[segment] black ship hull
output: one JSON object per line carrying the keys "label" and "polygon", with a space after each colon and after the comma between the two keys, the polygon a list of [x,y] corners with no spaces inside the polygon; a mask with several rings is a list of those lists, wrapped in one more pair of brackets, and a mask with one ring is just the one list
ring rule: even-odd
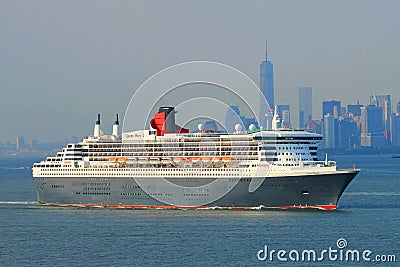
{"label": "black ship hull", "polygon": [[[321,174],[294,175],[260,178],[218,178],[216,182],[214,178],[209,180],[202,178],[168,178],[169,182],[179,185],[178,190],[170,191],[163,187],[147,189],[141,182],[139,178],[125,177],[36,177],[34,179],[39,203],[52,206],[89,206],[117,208],[131,208],[135,209],[146,208],[219,208],[233,209],[276,208],[286,209],[297,208],[314,208],[331,210],[336,208],[339,200],[343,192],[357,174],[359,170],[347,170]],[[199,185],[205,182],[215,182],[213,190],[199,190]],[[252,179],[262,179],[255,190],[249,190]],[[158,178],[145,178],[156,183]]]}

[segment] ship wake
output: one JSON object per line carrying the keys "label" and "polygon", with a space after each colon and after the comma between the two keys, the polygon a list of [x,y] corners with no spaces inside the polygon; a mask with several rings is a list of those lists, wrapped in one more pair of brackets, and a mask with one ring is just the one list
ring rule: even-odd
{"label": "ship wake", "polygon": [[0,201],[0,205],[36,205],[39,203],[36,201]]}

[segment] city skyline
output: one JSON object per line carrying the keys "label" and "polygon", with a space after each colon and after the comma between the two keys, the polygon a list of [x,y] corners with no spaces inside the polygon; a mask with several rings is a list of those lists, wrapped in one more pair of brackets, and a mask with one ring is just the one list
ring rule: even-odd
{"label": "city skyline", "polygon": [[274,63],[275,103],[290,104],[292,124],[296,125],[298,110],[298,87],[309,86],[313,88],[313,117],[321,118],[321,102],[327,100],[340,98],[343,106],[359,102],[367,104],[370,94],[391,95],[393,109],[400,99],[398,68],[400,38],[396,33],[400,19],[396,13],[400,6],[396,0],[383,3],[373,1],[337,1],[333,3],[321,3],[317,1],[287,2],[204,2],[198,3],[166,2],[109,2],[105,1],[59,2],[38,0],[33,2],[1,1],[0,6],[0,33],[3,39],[0,45],[1,69],[0,89],[2,93],[0,109],[0,140],[4,142],[15,142],[16,136],[25,136],[26,140],[34,139],[40,142],[62,140],[69,136],[81,137],[91,133],[96,114],[101,112],[104,123],[102,127],[107,132],[111,131],[115,113],[123,115],[130,98],[141,83],[153,74],[168,66],[187,61],[198,60],[209,60],[228,64],[242,71],[259,85],[259,63],[264,58],[265,36],[268,36],[269,60]]}
{"label": "city skyline", "polygon": [[[376,93],[374,96],[370,96],[370,103],[360,103],[359,101],[355,104],[350,104],[346,106],[341,106],[341,100],[332,99],[321,102],[321,108],[323,117],[319,118],[312,116],[312,122],[321,122],[325,120],[326,114],[329,120],[331,119],[347,118],[350,116],[364,118],[368,109],[378,110],[379,116],[375,111],[374,116],[374,123],[380,123],[380,126],[372,126],[375,129],[382,128],[382,133],[388,130],[386,118],[393,116],[400,116],[400,101],[397,103],[390,103],[389,106],[393,106],[396,107],[389,110],[390,116],[384,115],[384,109],[387,108],[387,105],[381,106],[378,101],[374,102],[373,97],[376,97]],[[240,123],[246,130],[250,124],[258,125],[254,118],[247,118],[240,114],[240,110],[239,106],[233,105],[227,109],[225,116],[225,125],[227,131],[233,131],[235,125]],[[277,102],[276,107],[282,123],[287,122],[289,126],[281,126],[288,128],[307,128],[307,124],[303,127],[293,127],[291,117],[291,107],[287,104],[278,104]],[[38,144],[37,140],[29,136],[25,139],[24,135],[19,135],[14,138],[14,142],[9,140],[5,141],[0,139],[0,144],[15,145],[18,150],[19,143],[22,143],[24,148],[33,147],[32,143]],[[75,135],[71,136],[66,136],[57,140],[57,142],[68,139],[72,142],[76,142],[80,139]],[[378,95],[377,98],[386,98],[390,99],[390,95]],[[360,129],[363,133],[370,132],[380,132],[364,129]],[[324,129],[321,129],[321,134],[323,134]],[[380,118],[381,122],[375,122]],[[365,125],[363,126],[367,128],[371,126]],[[97,124],[97,120],[92,126]]]}

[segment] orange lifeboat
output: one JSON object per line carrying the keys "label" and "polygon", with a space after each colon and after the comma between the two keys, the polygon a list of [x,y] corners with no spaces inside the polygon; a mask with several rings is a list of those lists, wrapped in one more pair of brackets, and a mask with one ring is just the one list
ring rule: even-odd
{"label": "orange lifeboat", "polygon": [[196,157],[192,158],[192,160],[193,163],[197,163],[201,160],[200,159],[199,157]]}
{"label": "orange lifeboat", "polygon": [[120,162],[126,162],[126,158],[122,157],[121,157],[117,159],[119,163]]}
{"label": "orange lifeboat", "polygon": [[212,158],[208,157],[204,157],[200,159],[205,163],[208,163],[212,161]]}
{"label": "orange lifeboat", "polygon": [[182,161],[183,159],[178,157],[176,158],[175,158],[172,160],[176,163],[178,163]]}
{"label": "orange lifeboat", "polygon": [[223,156],[222,161],[226,163],[231,161],[233,159],[229,157],[224,157]]}

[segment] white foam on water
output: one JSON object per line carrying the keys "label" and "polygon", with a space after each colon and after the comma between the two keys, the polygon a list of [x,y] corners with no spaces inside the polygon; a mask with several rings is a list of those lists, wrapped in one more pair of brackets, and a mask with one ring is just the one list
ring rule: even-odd
{"label": "white foam on water", "polygon": [[344,195],[364,196],[400,196],[400,192],[345,192]]}
{"label": "white foam on water", "polygon": [[39,203],[36,201],[0,201],[0,205],[35,205]]}
{"label": "white foam on water", "polygon": [[0,169],[9,170],[21,170],[30,169],[30,167],[26,167],[23,166],[19,167],[0,167]]}

